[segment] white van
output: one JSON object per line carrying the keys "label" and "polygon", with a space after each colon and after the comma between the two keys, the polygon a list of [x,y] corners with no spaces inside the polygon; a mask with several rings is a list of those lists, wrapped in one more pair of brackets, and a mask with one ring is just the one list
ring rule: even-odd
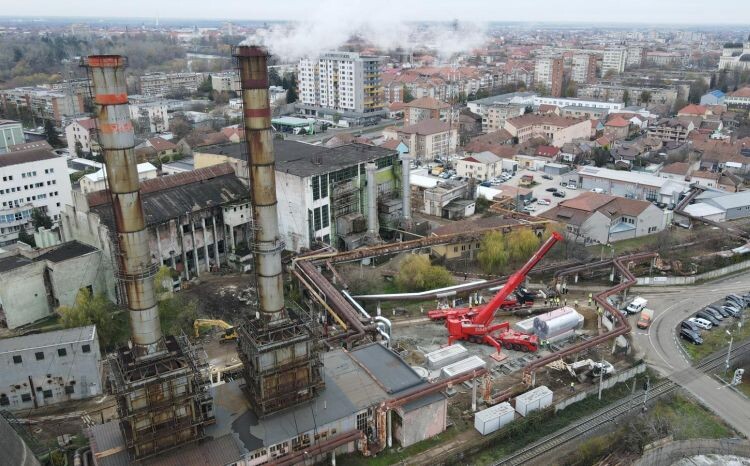
{"label": "white van", "polygon": [[647,300],[641,297],[637,297],[626,307],[626,311],[630,314],[634,314],[640,312],[644,309],[647,304]]}
{"label": "white van", "polygon": [[593,188],[592,187],[591,192],[595,193],[602,194],[605,192],[604,189],[600,188]]}

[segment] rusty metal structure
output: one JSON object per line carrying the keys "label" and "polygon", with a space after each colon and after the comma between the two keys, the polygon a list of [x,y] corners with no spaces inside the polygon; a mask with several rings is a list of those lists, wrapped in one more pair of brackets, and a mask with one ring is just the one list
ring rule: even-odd
{"label": "rusty metal structure", "polygon": [[250,402],[257,416],[262,417],[312,399],[323,387],[322,366],[317,347],[320,337],[316,319],[302,310],[288,311],[285,306],[282,272],[281,254],[284,246],[279,234],[275,182],[275,160],[268,89],[269,85],[267,64],[268,54],[265,49],[253,46],[238,46],[231,51],[240,74],[246,145],[247,149],[253,221],[255,225],[252,244],[255,277],[258,295],[258,318],[244,323],[238,330],[239,355],[244,365],[243,373]]}
{"label": "rusty metal structure", "polygon": [[203,438],[203,426],[213,419],[209,382],[203,375],[203,361],[185,338],[163,337],[160,325],[154,278],[159,266],[153,262],[149,246],[134,149],[134,133],[129,114],[125,75],[126,58],[118,55],[96,55],[81,59],[81,63],[87,70],[93,84],[98,139],[102,148],[109,192],[115,223],[116,278],[125,290],[131,333],[130,346],[121,349],[107,360],[109,389],[117,401],[120,426],[131,459],[137,461]]}

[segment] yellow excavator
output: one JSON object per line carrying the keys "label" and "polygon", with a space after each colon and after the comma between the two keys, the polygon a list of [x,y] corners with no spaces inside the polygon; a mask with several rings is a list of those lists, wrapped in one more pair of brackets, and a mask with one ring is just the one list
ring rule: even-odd
{"label": "yellow excavator", "polygon": [[220,338],[220,343],[224,343],[236,340],[237,336],[236,330],[233,326],[222,320],[212,319],[196,319],[193,323],[195,338],[200,338],[200,329],[208,327],[218,327],[224,330],[224,334]]}

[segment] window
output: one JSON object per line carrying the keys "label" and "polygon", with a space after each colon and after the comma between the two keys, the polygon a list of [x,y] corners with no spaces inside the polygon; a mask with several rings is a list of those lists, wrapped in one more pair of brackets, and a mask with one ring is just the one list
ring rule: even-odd
{"label": "window", "polygon": [[23,402],[27,402],[31,401],[31,393],[25,393],[21,395],[21,399]]}
{"label": "window", "polygon": [[8,398],[6,394],[0,394],[0,406],[6,406],[10,404],[9,398]]}
{"label": "window", "polygon": [[88,353],[92,350],[91,349],[89,344],[84,344],[86,345],[82,345],[81,349],[83,353]]}
{"label": "window", "polygon": [[36,352],[35,355],[36,360],[44,360],[44,353],[42,352]]}
{"label": "window", "polygon": [[316,231],[321,229],[321,210],[319,207],[314,209],[313,218],[313,227],[314,231]]}
{"label": "window", "polygon": [[64,389],[65,394],[73,394],[74,392],[74,385],[67,385],[69,386],[65,386]]}
{"label": "window", "polygon": [[14,355],[13,358],[13,363],[16,364],[21,364],[22,362],[22,357],[19,355]]}
{"label": "window", "polygon": [[366,432],[367,426],[367,414],[368,413],[365,412],[357,414],[356,423],[356,425],[357,429],[363,432]]}
{"label": "window", "polygon": [[58,354],[58,356],[63,357],[67,355],[67,350],[64,348],[58,348],[57,352]]}
{"label": "window", "polygon": [[322,213],[322,227],[325,228],[329,226],[330,225],[329,212],[329,207],[328,205],[321,207]]}
{"label": "window", "polygon": [[51,398],[53,395],[52,390],[44,390],[43,393],[43,398]]}

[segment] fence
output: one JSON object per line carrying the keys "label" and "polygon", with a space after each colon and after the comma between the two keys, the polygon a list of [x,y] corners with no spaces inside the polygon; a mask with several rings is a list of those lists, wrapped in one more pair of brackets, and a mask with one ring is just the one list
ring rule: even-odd
{"label": "fence", "polygon": [[[618,373],[603,380],[602,385],[602,390],[608,389],[621,382],[631,379],[637,375],[644,372],[646,369],[646,364],[641,364],[622,372]],[[554,404],[555,412],[559,411],[567,407],[592,395],[598,395],[599,389],[598,382],[595,386],[587,390],[580,392],[573,396]]]}
{"label": "fence", "polygon": [[742,457],[750,457],[750,441],[738,439],[692,439],[683,441],[670,442],[645,451],[642,457],[634,463],[634,466],[666,466],[674,464],[681,459],[699,455],[717,454],[728,455],[736,455]]}
{"label": "fence", "polygon": [[679,277],[673,276],[637,277],[637,285],[650,286],[690,285],[702,281],[717,278],[750,268],[750,261],[745,261],[701,274],[691,276]]}

